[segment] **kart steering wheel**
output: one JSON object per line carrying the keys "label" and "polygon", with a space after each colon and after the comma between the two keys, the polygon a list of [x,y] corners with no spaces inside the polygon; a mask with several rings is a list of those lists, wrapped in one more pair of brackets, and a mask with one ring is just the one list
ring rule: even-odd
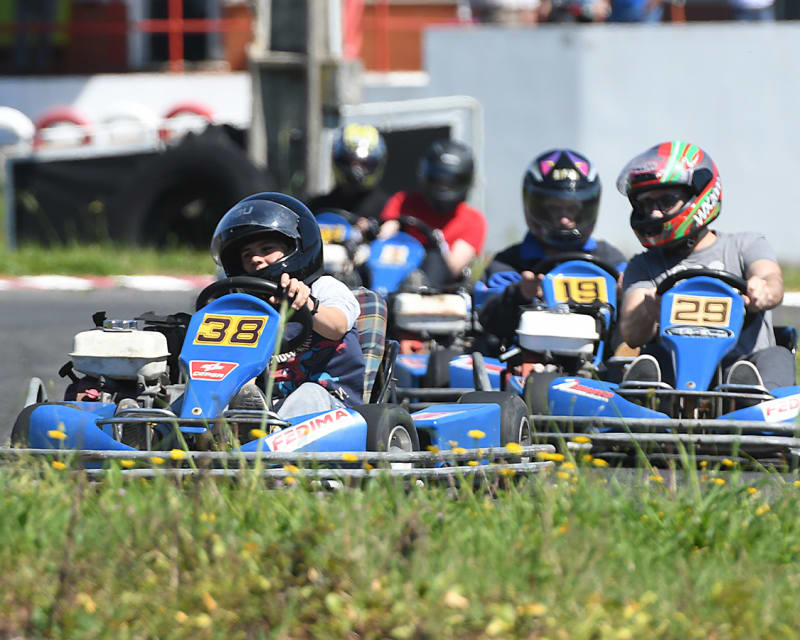
{"label": "kart steering wheel", "polygon": [[700,276],[705,276],[717,279],[727,284],[738,291],[742,294],[746,294],[747,290],[747,281],[741,277],[732,273],[721,270],[702,268],[686,269],[669,275],[659,284],[656,290],[656,294],[661,296],[674,286],[676,283],[689,278]]}
{"label": "kart steering wheel", "polygon": [[[234,276],[215,281],[202,290],[197,297],[195,305],[197,311],[205,306],[212,300],[226,294],[241,291],[261,297],[280,296],[285,295],[285,290],[274,282],[251,276]],[[303,306],[300,310],[294,310],[290,321],[300,324],[301,328],[297,336],[291,339],[284,339],[281,346],[281,352],[284,353],[295,350],[311,337],[313,329],[313,317],[307,306]]]}
{"label": "kart steering wheel", "polygon": [[422,233],[426,240],[426,247],[430,249],[439,247],[439,241],[436,236],[433,229],[427,224],[416,217],[402,215],[395,219],[400,224],[400,228],[409,227],[415,228]]}
{"label": "kart steering wheel", "polygon": [[[323,207],[314,210],[315,217],[323,213],[330,213],[344,218],[351,226],[356,228],[366,240],[374,239],[378,235],[380,224],[378,220],[366,216],[362,216],[345,209],[330,207]],[[368,221],[369,227],[366,231],[360,232],[357,227],[357,223],[362,217]]]}
{"label": "kart steering wheel", "polygon": [[598,258],[592,254],[584,252],[566,252],[542,259],[533,268],[534,273],[546,273],[556,266],[565,262],[572,260],[586,261],[599,267],[605,271],[616,280],[619,278],[619,271],[612,265]]}

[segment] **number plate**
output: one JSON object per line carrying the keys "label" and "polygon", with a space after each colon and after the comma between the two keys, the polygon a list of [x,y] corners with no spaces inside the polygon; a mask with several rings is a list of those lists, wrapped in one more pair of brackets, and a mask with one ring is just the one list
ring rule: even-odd
{"label": "number plate", "polygon": [[672,306],[670,312],[670,324],[719,327],[726,327],[730,324],[731,302],[731,297],[717,297],[686,295],[681,294],[673,297]]}
{"label": "number plate", "polygon": [[343,225],[324,225],[320,225],[320,231],[323,243],[333,243],[342,242],[346,236],[346,227]]}
{"label": "number plate", "polygon": [[407,246],[399,245],[386,245],[382,247],[379,258],[379,262],[382,264],[401,265],[407,262],[409,251]]}
{"label": "number plate", "polygon": [[268,316],[248,316],[213,314],[205,314],[192,344],[201,345],[251,347],[256,347],[261,334],[268,321]]}
{"label": "number plate", "polygon": [[605,303],[608,302],[608,295],[606,281],[604,277],[578,277],[556,276],[553,280],[555,298],[557,302],[565,302],[572,300],[580,304],[590,304],[597,300]]}

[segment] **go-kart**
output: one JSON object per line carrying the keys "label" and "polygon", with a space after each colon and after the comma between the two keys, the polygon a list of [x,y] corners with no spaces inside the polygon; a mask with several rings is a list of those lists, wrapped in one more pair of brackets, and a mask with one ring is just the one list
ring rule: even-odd
{"label": "go-kart", "polygon": [[[507,390],[528,396],[534,376],[543,374],[603,377],[607,374],[607,350],[617,313],[617,269],[591,254],[579,252],[568,252],[541,260],[532,271],[546,274],[542,283],[543,299],[522,307],[515,339],[512,344],[503,344],[499,357],[464,355],[450,362],[450,380],[453,387],[467,387],[484,380],[482,388]],[[477,283],[473,293],[474,306],[479,310],[490,295],[501,293],[507,286],[520,280],[522,276],[516,272],[500,272],[490,277],[487,283]]]}
{"label": "go-kart", "polygon": [[373,227],[368,234],[363,234],[356,225],[359,216],[342,209],[328,208],[315,213],[323,242],[323,252],[324,270],[326,274],[334,276],[352,289],[362,285],[363,279],[360,270],[369,252],[367,241],[376,235],[378,229]]}
{"label": "go-kart", "polygon": [[[397,219],[401,229],[391,237],[374,241],[366,264],[373,289],[386,297],[389,309],[388,337],[401,343],[396,368],[396,377],[400,388],[449,386],[449,363],[451,359],[468,351],[471,342],[472,312],[467,275],[459,281],[453,281],[439,249],[439,242],[433,230],[421,220],[410,216],[401,216]],[[404,230],[415,228],[426,238],[424,244]]]}
{"label": "go-kart", "polygon": [[[140,330],[137,322],[94,319],[101,326],[76,334],[70,362],[61,371],[74,377],[69,400],[48,403],[42,383],[32,383],[28,403],[16,419],[10,438],[13,445],[40,450],[146,451],[186,448],[190,450],[233,449],[243,452],[263,452],[420,451],[420,446],[448,450],[455,446],[497,447],[512,442],[531,443],[526,408],[504,393],[468,395],[454,403],[412,415],[397,405],[385,403],[390,398],[396,343],[380,340],[379,354],[370,350],[375,338],[361,338],[365,353],[379,360],[380,366],[366,376],[363,405],[314,413],[283,420],[272,411],[230,408],[230,402],[247,382],[267,371],[283,324],[279,313],[260,297],[282,296],[281,287],[259,278],[241,276],[215,281],[198,295],[195,314],[185,319],[179,357],[172,355],[168,346],[181,322],[153,321]],[[307,310],[295,311],[286,326],[296,325],[295,335],[281,342],[280,353],[303,349],[311,335],[312,319]],[[468,434],[476,428],[485,433],[478,443]]]}
{"label": "go-kart", "polygon": [[[661,449],[652,453],[658,458],[678,440],[694,445],[698,452],[727,454],[736,453],[762,458],[769,454],[784,459],[795,457],[800,441],[782,436],[794,435],[800,408],[800,385],[768,390],[760,386],[746,386],[722,382],[723,359],[737,344],[744,324],[753,319],[746,314],[741,294],[747,291],[747,282],[737,275],[710,269],[692,269],[674,273],[662,281],[656,291],[660,295],[659,340],[670,354],[674,371],[674,384],[626,378],[619,384],[586,377],[543,374],[531,376],[532,411],[537,429],[561,431],[545,439],[572,437],[576,433],[591,433],[593,452],[616,452],[623,458],[634,456],[653,443]],[[777,342],[795,352],[797,331],[778,328],[775,336],[784,336]]]}

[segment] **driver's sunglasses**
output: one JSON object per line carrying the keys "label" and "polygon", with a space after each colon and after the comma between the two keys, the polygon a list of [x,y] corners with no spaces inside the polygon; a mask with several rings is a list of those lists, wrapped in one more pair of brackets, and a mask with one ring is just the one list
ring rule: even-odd
{"label": "driver's sunglasses", "polygon": [[679,202],[685,201],[687,195],[675,193],[666,193],[656,196],[651,196],[644,194],[636,199],[634,207],[639,215],[646,215],[655,210],[665,214],[669,211]]}

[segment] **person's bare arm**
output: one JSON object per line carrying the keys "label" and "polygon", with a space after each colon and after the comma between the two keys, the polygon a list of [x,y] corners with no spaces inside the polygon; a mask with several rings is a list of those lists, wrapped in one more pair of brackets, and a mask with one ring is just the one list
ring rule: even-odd
{"label": "person's bare arm", "polygon": [[634,288],[628,290],[623,299],[621,309],[619,327],[621,336],[625,342],[632,347],[641,346],[651,341],[655,337],[660,305],[660,297],[656,296],[656,288]]}
{"label": "person's bare arm", "polygon": [[768,310],[777,306],[783,301],[784,287],[780,266],[771,259],[760,259],[755,261],[749,266],[746,274],[747,280],[747,294],[743,296],[746,307],[749,311],[756,312]]}
{"label": "person's bare arm", "polygon": [[[323,337],[332,340],[341,340],[344,336],[348,329],[347,315],[343,311],[335,307],[320,305],[317,312],[313,317],[313,330]],[[280,283],[286,290],[289,297],[292,301],[292,308],[300,310],[304,304],[311,311],[315,303],[310,296],[310,287],[303,282],[295,278],[291,278],[285,272],[281,277]],[[270,302],[277,303],[277,299],[271,297]]]}
{"label": "person's bare arm", "polygon": [[455,241],[450,249],[449,253],[446,257],[446,262],[450,270],[454,277],[459,277],[476,255],[476,251],[470,244],[460,239]]}

